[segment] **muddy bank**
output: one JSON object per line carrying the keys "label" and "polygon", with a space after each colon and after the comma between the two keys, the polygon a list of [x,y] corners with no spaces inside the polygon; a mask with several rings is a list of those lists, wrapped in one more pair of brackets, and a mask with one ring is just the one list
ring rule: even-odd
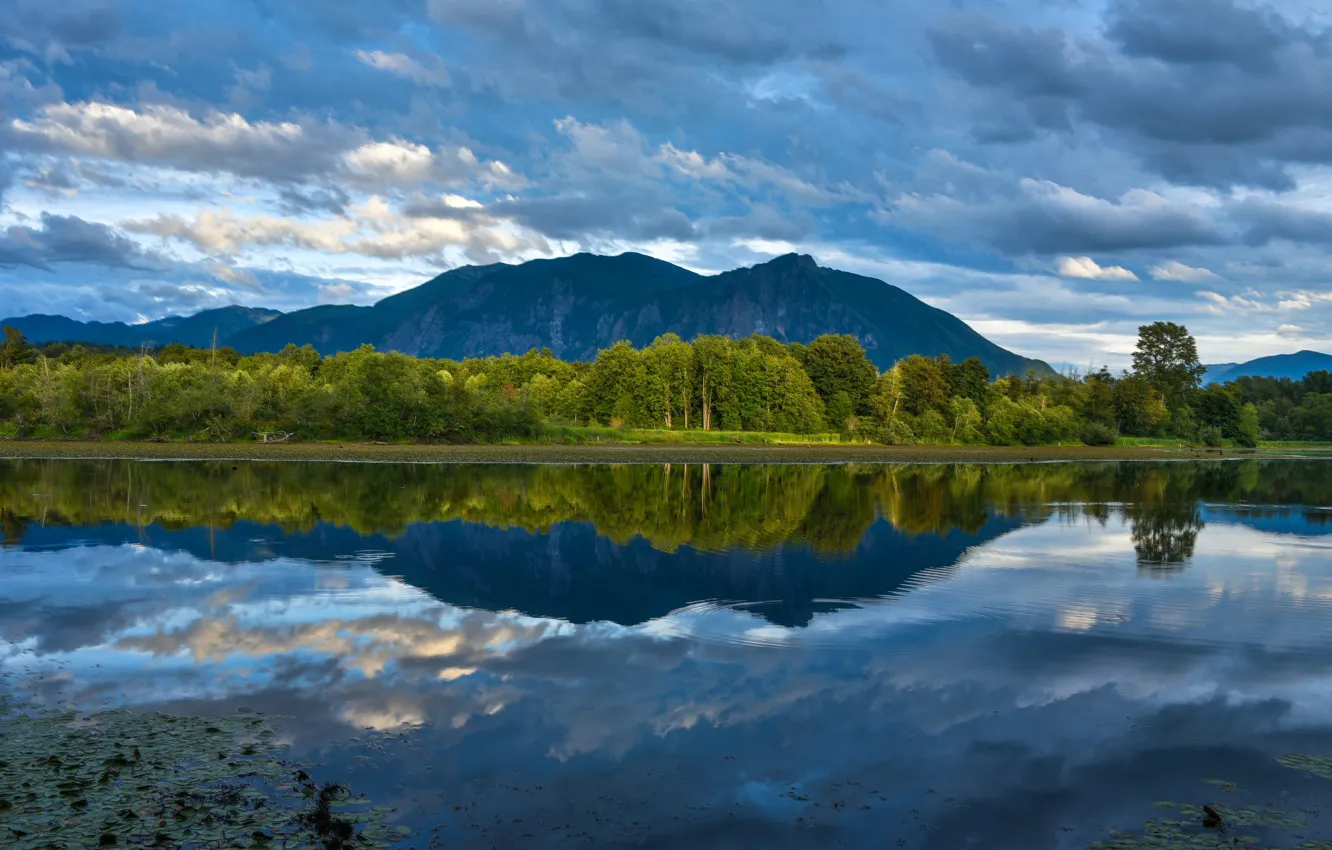
{"label": "muddy bank", "polygon": [[1313,449],[1216,450],[1136,447],[1042,446],[1035,447],[826,445],[646,445],[624,444],[586,445],[391,445],[360,443],[290,443],[284,444],[103,442],[93,441],[0,441],[0,458],[113,458],[155,460],[192,459],[470,463],[950,463],[1116,460],[1209,459],[1243,457],[1332,456],[1332,451]]}

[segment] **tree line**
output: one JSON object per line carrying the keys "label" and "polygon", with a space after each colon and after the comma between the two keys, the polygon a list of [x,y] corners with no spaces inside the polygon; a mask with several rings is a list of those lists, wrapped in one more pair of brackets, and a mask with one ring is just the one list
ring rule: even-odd
{"label": "tree line", "polygon": [[1254,445],[1260,439],[1332,440],[1332,381],[1327,372],[1312,373],[1300,382],[1246,379],[1204,388],[1195,342],[1184,326],[1160,322],[1142,327],[1131,371],[993,376],[977,357],[961,361],[912,355],[881,372],[852,335],[824,335],[805,345],[765,337],[700,336],[691,342],[667,333],[641,349],[619,341],[588,362],[564,362],[545,348],[521,354],[458,360],[418,358],[368,347],[323,357],[309,345],[244,357],[231,348],[197,349],[176,344],[138,351],[62,343],[31,346],[16,329],[6,327],[0,351],[0,436],[231,440],[274,432],[306,439],[353,439],[476,442],[540,438],[563,426],[794,434],[837,433],[844,437],[893,444],[931,443],[992,444],[1111,443],[1120,436],[1166,437],[1210,445]]}

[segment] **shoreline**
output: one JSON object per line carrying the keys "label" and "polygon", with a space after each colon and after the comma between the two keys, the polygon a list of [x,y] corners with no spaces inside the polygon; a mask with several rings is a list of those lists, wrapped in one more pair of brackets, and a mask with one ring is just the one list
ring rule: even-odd
{"label": "shoreline", "polygon": [[992,463],[1140,460],[1216,460],[1252,458],[1332,458],[1332,448],[1199,449],[1126,446],[888,446],[864,444],[788,444],[770,445],[644,444],[612,443],[597,445],[490,444],[472,445],[340,443],[180,443],[0,440],[0,459],[109,459],[159,461],[188,461],[195,460],[440,463],[588,463]]}

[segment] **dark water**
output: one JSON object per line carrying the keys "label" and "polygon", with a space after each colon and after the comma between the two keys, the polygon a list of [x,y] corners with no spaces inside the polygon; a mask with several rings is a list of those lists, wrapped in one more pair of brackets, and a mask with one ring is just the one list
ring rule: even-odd
{"label": "dark water", "polygon": [[[1271,806],[1304,815],[1299,829],[1255,828],[1267,847],[1332,838],[1332,782],[1277,763],[1284,754],[1332,755],[1332,467],[1316,461],[930,466],[438,466],[0,461],[0,686],[49,703],[224,714],[241,705],[288,716],[293,751],[333,778],[398,808],[397,821],[421,829],[412,845],[499,846],[1081,848],[1160,815],[1156,800]],[[1201,830],[1199,846],[1243,846]],[[1209,779],[1238,783],[1230,796]]]}

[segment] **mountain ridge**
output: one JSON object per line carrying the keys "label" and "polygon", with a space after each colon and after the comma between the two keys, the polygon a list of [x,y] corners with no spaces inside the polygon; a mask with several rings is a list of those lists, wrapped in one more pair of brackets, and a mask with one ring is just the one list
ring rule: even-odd
{"label": "mountain ridge", "polygon": [[239,331],[266,322],[284,314],[268,308],[233,305],[204,311],[186,316],[171,315],[151,322],[136,324],[120,322],[83,322],[60,315],[37,314],[1,319],[0,324],[16,327],[33,343],[75,342],[136,348],[143,344],[162,345],[177,343],[198,347],[211,346],[215,332],[220,345]]}
{"label": "mountain ridge", "polygon": [[1332,371],[1332,354],[1305,349],[1291,354],[1269,355],[1245,362],[1205,365],[1204,382],[1208,384],[1228,381],[1247,376],[1301,379],[1309,372],[1323,370]]}
{"label": "mountain ridge", "polygon": [[[958,361],[976,355],[997,375],[1052,371],[1046,363],[1011,352],[986,339],[959,319],[882,280],[819,266],[810,255],[788,254],[755,265],[707,276],[632,251],[612,257],[586,253],[522,263],[460,267],[369,306],[323,305],[240,323],[220,341],[244,353],[279,350],[288,343],[312,345],[325,355],[367,344],[416,356],[458,358],[520,352],[545,347],[564,359],[587,360],[622,338],[643,347],[663,333],[674,332],[686,339],[713,332],[739,338],[761,332],[782,341],[807,343],[823,333],[851,333],[861,340],[871,360],[882,370],[908,354],[947,355]],[[155,336],[169,336],[171,322],[197,319],[170,317],[152,323]],[[27,318],[6,321],[22,328]]]}

